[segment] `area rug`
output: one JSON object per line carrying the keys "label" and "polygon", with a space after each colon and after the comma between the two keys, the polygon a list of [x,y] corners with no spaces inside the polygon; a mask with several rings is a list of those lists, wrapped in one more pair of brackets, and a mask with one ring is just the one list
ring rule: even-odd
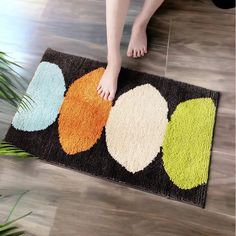
{"label": "area rug", "polygon": [[51,49],[47,49],[30,83],[26,92],[34,100],[28,110],[19,108],[14,117],[4,140],[46,161],[112,180],[139,189],[198,206],[205,207],[213,134],[219,93],[217,92],[154,75],[122,68],[119,76],[118,89],[114,102],[103,100],[96,92],[97,85],[106,67],[105,63],[56,51]]}

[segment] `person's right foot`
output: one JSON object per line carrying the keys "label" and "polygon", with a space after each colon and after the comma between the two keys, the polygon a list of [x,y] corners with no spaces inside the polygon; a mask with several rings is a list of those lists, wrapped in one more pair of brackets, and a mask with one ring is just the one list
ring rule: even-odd
{"label": "person's right foot", "polygon": [[117,86],[118,78],[121,67],[121,58],[119,57],[115,58],[113,58],[108,60],[108,63],[105,71],[97,87],[97,91],[98,93],[103,99],[112,101],[114,99],[117,88]]}

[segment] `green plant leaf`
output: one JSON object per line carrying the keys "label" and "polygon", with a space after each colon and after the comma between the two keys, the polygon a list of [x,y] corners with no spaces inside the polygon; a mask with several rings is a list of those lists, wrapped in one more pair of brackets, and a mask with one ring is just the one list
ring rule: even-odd
{"label": "green plant leaf", "polygon": [[11,216],[15,210],[16,207],[23,196],[25,194],[29,191],[28,190],[23,192],[22,192],[16,201],[9,214],[7,218],[5,223],[4,224],[0,224],[0,236],[13,236],[24,235],[25,233],[26,232],[22,230],[18,230],[19,228],[17,226],[13,225],[12,224],[21,219],[31,214],[33,212],[28,212],[28,213],[13,220],[9,221],[9,220]]}
{"label": "green plant leaf", "polygon": [[0,236],[2,235],[6,235],[8,233],[17,229],[19,228],[15,226],[9,226],[11,227],[3,228],[5,227],[0,227]]}
{"label": "green plant leaf", "polygon": [[22,230],[18,231],[19,228],[17,226],[13,226],[7,227],[8,228],[2,227],[0,225],[0,236],[4,236],[19,235],[24,235],[25,233],[26,232]]}
{"label": "green plant leaf", "polygon": [[29,212],[26,214],[15,219],[8,222],[4,224],[0,224],[0,228],[2,228],[6,227],[19,220],[33,213],[31,212],[33,211]]}
{"label": "green plant leaf", "polygon": [[9,214],[6,220],[6,224],[8,222],[16,207],[21,199],[28,191],[24,191],[24,193],[23,191],[17,199]]}
{"label": "green plant leaf", "polygon": [[0,144],[0,156],[15,156],[23,158],[30,157],[37,157],[35,156],[34,155],[27,152],[21,149],[10,143],[3,141]]}
{"label": "green plant leaf", "polygon": [[20,231],[13,233],[5,235],[8,236],[18,236],[26,234],[25,233],[25,231]]}
{"label": "green plant leaf", "polygon": [[[29,95],[23,96],[20,91],[15,84],[16,83],[22,87],[23,89],[22,81],[25,81],[23,77],[19,75],[17,71],[13,69],[13,67],[22,68],[22,67],[12,60],[8,59],[11,58],[5,53],[0,51],[0,99],[1,99],[7,102],[11,105],[18,108],[18,106],[22,108],[23,109],[29,109],[29,106],[27,105],[27,101],[30,105],[30,100],[33,101],[33,100]],[[12,82],[14,81],[15,83]]]}

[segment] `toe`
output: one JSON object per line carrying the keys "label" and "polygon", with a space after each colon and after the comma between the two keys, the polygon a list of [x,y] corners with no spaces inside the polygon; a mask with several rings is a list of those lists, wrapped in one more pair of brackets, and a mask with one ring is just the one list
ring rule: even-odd
{"label": "toe", "polygon": [[145,54],[143,48],[141,51],[141,56],[145,56],[143,55]]}
{"label": "toe", "polygon": [[104,97],[105,100],[108,100],[108,97],[110,93],[109,91],[106,91]]}
{"label": "toe", "polygon": [[147,48],[145,46],[143,50],[144,50],[144,53],[147,53]]}
{"label": "toe", "polygon": [[137,58],[137,52],[138,51],[134,50],[133,55],[134,58]]}
{"label": "toe", "polygon": [[97,87],[97,92],[101,87],[100,83]]}
{"label": "toe", "polygon": [[144,56],[143,55],[143,52],[141,48],[140,50],[140,57]]}
{"label": "toe", "polygon": [[111,91],[108,97],[108,100],[111,101],[115,98],[114,97],[115,93],[112,91]]}
{"label": "toe", "polygon": [[127,52],[127,56],[129,57],[133,56],[132,55],[133,50],[132,49],[128,49]]}
{"label": "toe", "polygon": [[137,57],[140,57],[141,56],[140,51],[139,49],[137,52]]}
{"label": "toe", "polygon": [[132,49],[131,57],[134,57],[135,53],[135,51],[136,50]]}
{"label": "toe", "polygon": [[101,86],[98,90],[98,91],[99,96],[101,94],[103,90]]}
{"label": "toe", "polygon": [[103,98],[104,98],[105,92],[106,91],[102,91],[100,94],[100,97]]}
{"label": "toe", "polygon": [[132,55],[132,56],[134,59],[136,54],[134,53],[136,53],[135,50],[133,50]]}

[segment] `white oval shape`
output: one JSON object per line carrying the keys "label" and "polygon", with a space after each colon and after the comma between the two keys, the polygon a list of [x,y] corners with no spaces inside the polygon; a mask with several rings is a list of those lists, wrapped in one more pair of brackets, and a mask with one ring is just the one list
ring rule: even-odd
{"label": "white oval shape", "polygon": [[133,173],[140,171],[150,164],[160,151],[168,121],[167,117],[168,107],[167,102],[156,88],[149,84],[145,84],[134,88],[125,93],[120,96],[111,110],[105,127],[107,148],[111,156],[119,163],[129,171]]}
{"label": "white oval shape", "polygon": [[[60,107],[64,99],[64,93],[66,89],[65,84],[64,77],[62,72],[58,65],[52,63],[46,62],[41,62],[38,67],[28,87],[26,92],[33,100],[30,104],[29,109],[24,109],[20,106],[12,121],[12,125],[17,129],[25,131],[37,131],[46,129],[49,126],[56,120]],[[26,100],[24,96],[23,101]],[[29,102],[25,101],[27,104]]]}

